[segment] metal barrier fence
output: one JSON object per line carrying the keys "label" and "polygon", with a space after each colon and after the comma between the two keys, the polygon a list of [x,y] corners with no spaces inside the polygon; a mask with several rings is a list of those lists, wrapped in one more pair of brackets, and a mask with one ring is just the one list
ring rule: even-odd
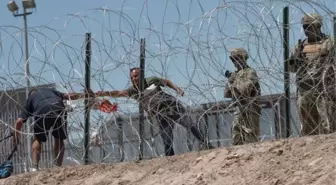
{"label": "metal barrier fence", "polygon": [[[26,97],[25,88],[19,88],[17,89],[12,89],[0,92],[0,139],[10,135],[13,131],[14,124],[20,113],[24,104]],[[14,167],[14,174],[28,172],[31,164],[31,154],[27,154],[27,147],[28,139],[32,139],[32,134],[28,135],[26,131],[27,131],[28,124],[24,124],[22,130],[23,134],[21,134],[20,144],[19,145],[16,153],[12,159]],[[50,139],[42,145],[43,150],[41,154],[41,168],[47,168],[51,167],[53,154],[52,156],[52,147],[53,139],[49,136]],[[11,151],[13,147],[13,143],[12,138],[8,138],[10,139],[5,140],[0,143],[0,158],[1,162],[6,160]],[[46,84],[45,85],[35,86],[31,88],[48,87],[55,87],[55,84]]]}
{"label": "metal barrier fence", "polygon": [[[139,119],[137,115],[131,116],[118,116],[103,125],[103,147],[94,147],[90,149],[90,163],[111,163],[129,161],[134,161],[139,159]],[[199,124],[201,129],[206,135],[211,144],[216,147],[231,146],[231,123],[234,117],[232,108],[227,108],[231,102],[224,102],[220,103],[204,104],[202,109],[197,109],[189,110],[191,118],[194,122]],[[286,133],[285,126],[280,123],[284,123],[284,100],[281,94],[261,97],[259,103],[262,108],[260,119],[260,140],[270,140],[285,137]],[[143,137],[145,142],[143,150],[143,159],[149,159],[164,155],[164,149],[163,144],[156,121],[146,119],[144,128],[145,128]],[[179,154],[191,151],[195,151],[199,149],[199,142],[194,138],[190,132],[177,124],[174,130],[174,145],[175,153]],[[15,174],[29,172],[29,165],[31,154],[27,154],[27,142],[22,142],[16,154],[13,159]],[[0,115],[1,119],[3,123],[14,123],[19,113],[18,105],[22,105],[23,99],[18,97],[12,99],[12,106],[17,108],[10,108],[11,103],[10,99],[6,99],[6,105]],[[64,166],[83,164],[83,147],[74,146],[68,142],[66,144]],[[52,168],[53,154],[53,138],[50,133],[47,142],[43,144],[42,150],[40,168]],[[291,122],[292,124],[290,132],[293,137],[298,136],[298,123],[295,103],[296,99],[292,99],[292,115],[295,119]],[[12,144],[11,138],[1,143],[0,152],[0,156],[2,161],[6,159],[11,150]],[[1,137],[5,136],[11,132],[13,125],[4,124],[0,124]],[[13,110],[10,112],[5,110]],[[23,137],[21,141],[25,141]]]}
{"label": "metal barrier fence", "polygon": [[[103,147],[91,148],[89,156],[92,163],[109,163],[131,161],[139,160],[139,146],[140,142],[139,129],[139,116],[135,115],[131,116],[119,116],[109,121],[103,125]],[[190,110],[190,115],[194,123],[198,123],[201,129],[206,135],[211,144],[217,148],[231,146],[231,124],[234,118],[233,109],[226,109],[231,102],[218,103],[203,105],[203,109],[198,109]],[[282,95],[265,96],[261,97],[259,102],[262,108],[260,119],[260,140],[272,140],[286,137],[286,131],[284,111],[284,99]],[[145,119],[144,126],[144,136],[143,159],[149,159],[164,155],[164,149],[162,140],[160,135],[157,121]],[[174,130],[174,149],[176,154],[179,154],[191,151],[195,151],[199,149],[200,143],[192,135],[190,131],[177,124]],[[291,101],[292,113],[291,130],[289,130],[291,137],[297,137],[299,134],[299,124],[296,111],[296,100],[294,97]],[[80,150],[79,154],[83,154],[83,149],[76,148],[74,152],[73,147],[69,146],[67,152],[70,156],[77,161],[83,161],[82,155],[73,155]],[[66,162],[65,165],[70,164]]]}

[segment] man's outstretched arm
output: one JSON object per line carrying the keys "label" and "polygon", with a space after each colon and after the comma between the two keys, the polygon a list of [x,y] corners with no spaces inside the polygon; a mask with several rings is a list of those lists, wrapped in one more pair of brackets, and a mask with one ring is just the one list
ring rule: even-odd
{"label": "man's outstretched arm", "polygon": [[25,102],[23,109],[17,119],[14,128],[14,143],[15,145],[18,144],[20,136],[20,132],[22,128],[23,125],[30,116],[33,111],[31,105],[31,101],[29,97]]}
{"label": "man's outstretched arm", "polygon": [[129,94],[127,90],[122,90],[120,91],[98,91],[95,93],[94,94],[94,95],[99,97],[104,96],[109,96],[114,98],[125,97],[129,97]]}
{"label": "man's outstretched arm", "polygon": [[15,130],[16,130],[20,131],[23,125],[23,123],[26,121],[22,118],[21,117],[17,118],[15,126]]}
{"label": "man's outstretched arm", "polygon": [[24,119],[19,117],[16,121],[15,125],[14,128],[15,126],[14,134],[14,138],[13,142],[14,140],[14,145],[17,145],[19,141],[20,136],[20,132],[25,121]]}
{"label": "man's outstretched arm", "polygon": [[160,79],[164,85],[174,90],[179,94],[182,96],[184,95],[184,91],[177,86],[171,81],[167,79]]}
{"label": "man's outstretched arm", "polygon": [[84,99],[86,94],[87,93],[91,96],[93,96],[93,94],[92,90],[87,91],[89,92],[84,93],[79,93],[75,92],[65,93],[59,91],[55,89],[54,88],[54,93],[56,94],[64,100],[73,100]]}
{"label": "man's outstretched arm", "polygon": [[85,97],[85,93],[79,93],[74,92],[70,93],[64,93],[63,95],[63,99],[66,100],[73,100],[84,99]]}

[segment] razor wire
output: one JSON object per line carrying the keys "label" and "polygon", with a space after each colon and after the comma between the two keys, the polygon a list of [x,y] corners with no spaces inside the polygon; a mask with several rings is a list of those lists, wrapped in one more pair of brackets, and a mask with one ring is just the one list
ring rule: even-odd
{"label": "razor wire", "polygon": [[[228,59],[230,49],[240,47],[245,48],[249,54],[248,64],[257,71],[260,81],[262,95],[277,94],[283,98],[283,72],[282,7],[289,6],[290,13],[290,45],[292,49],[298,38],[305,38],[301,28],[300,20],[304,13],[317,12],[324,18],[323,32],[332,35],[332,18],[335,14],[332,1],[247,1],[220,1],[216,2],[196,1],[178,1],[164,1],[159,5],[149,1],[123,1],[120,10],[101,8],[91,8],[75,14],[70,13],[39,26],[29,27],[29,59],[31,71],[30,79],[32,85],[55,83],[60,92],[82,92],[81,87],[84,81],[84,70],[85,62],[84,43],[85,33],[90,32],[92,36],[92,54],[91,81],[93,91],[110,90],[121,90],[130,87],[129,68],[139,66],[140,38],[146,38],[146,76],[156,76],[170,80],[185,91],[185,96],[177,98],[189,109],[194,121],[204,127],[205,115],[209,114],[209,120],[217,120],[220,139],[210,138],[211,143],[220,142],[217,147],[227,145],[231,135],[231,123],[233,118],[232,105],[218,113],[216,106],[227,99],[223,99],[223,91],[228,80],[223,76],[227,69],[234,71],[234,66]],[[119,111],[110,115],[91,109],[90,147],[92,162],[112,162],[135,160],[140,137],[137,119],[137,102],[128,98],[107,98],[119,105]],[[1,25],[0,86],[2,90],[3,101],[11,102],[17,110],[22,109],[23,104],[7,91],[12,89],[24,87],[24,67],[23,28],[10,25]],[[72,100],[65,103],[71,110],[68,115],[68,134],[65,159],[80,165],[83,155],[84,111],[83,100]],[[271,104],[267,109],[263,109],[260,116],[261,128],[261,140],[274,137],[275,121],[276,105]],[[152,126],[147,131],[152,135],[144,140],[151,157],[163,155],[162,148],[152,147],[160,142],[160,133],[157,121],[148,118],[145,123]],[[196,145],[194,140],[185,139],[189,132],[178,126],[175,130],[175,148],[179,148],[177,153],[184,153],[190,145]],[[10,118],[1,117],[1,132],[13,128],[17,112]],[[293,98],[292,105],[293,128],[298,135],[299,120],[295,106],[297,100]],[[295,75],[291,75],[291,94],[296,92]],[[202,110],[202,105],[212,103],[211,107]],[[164,90],[175,96],[176,93],[166,87]],[[196,107],[201,113],[191,113]],[[124,8],[135,6],[131,11]],[[8,115],[10,110],[1,110]],[[211,136],[216,132],[212,130],[208,135]],[[23,162],[27,163],[25,157],[21,156]],[[217,116],[210,116],[214,111]],[[22,131],[23,135],[29,134]]]}

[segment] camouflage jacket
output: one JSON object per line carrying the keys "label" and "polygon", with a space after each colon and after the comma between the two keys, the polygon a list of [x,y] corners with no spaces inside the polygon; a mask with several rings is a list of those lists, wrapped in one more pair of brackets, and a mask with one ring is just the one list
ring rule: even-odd
{"label": "camouflage jacket", "polygon": [[304,40],[301,45],[297,44],[293,50],[289,62],[289,71],[296,74],[297,80],[297,84],[299,88],[305,91],[309,90],[319,84],[322,78],[322,73],[325,69],[331,65],[335,65],[336,59],[335,51],[336,51],[334,39],[328,37],[325,34],[323,39],[317,42],[309,43],[307,39]]}
{"label": "camouflage jacket", "polygon": [[255,70],[251,68],[246,68],[232,73],[230,79],[228,80],[232,82],[231,83],[230,85],[226,87],[225,92],[226,90],[225,97],[228,98],[232,98],[237,103],[245,108],[248,108],[250,104],[253,107],[258,106],[256,102],[256,97],[260,96],[261,91],[260,90],[260,86],[257,74]]}

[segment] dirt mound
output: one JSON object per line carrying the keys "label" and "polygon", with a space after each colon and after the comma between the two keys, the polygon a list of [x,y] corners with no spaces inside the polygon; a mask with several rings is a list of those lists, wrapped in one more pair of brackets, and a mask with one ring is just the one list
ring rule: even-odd
{"label": "dirt mound", "polygon": [[242,146],[218,149],[207,151],[188,153],[172,157],[155,159],[136,163],[103,164],[97,165],[71,167],[47,170],[36,173],[23,174],[11,177],[0,181],[0,185],[27,185],[44,184],[53,185],[57,184],[68,185],[125,185],[129,184],[150,185],[166,184],[173,185],[203,185],[207,184],[222,185],[233,185],[252,184],[260,185],[264,184],[271,185],[304,185],[308,184],[317,185],[330,185],[336,183],[336,154],[336,134],[328,135],[299,138],[270,142],[264,142]]}

